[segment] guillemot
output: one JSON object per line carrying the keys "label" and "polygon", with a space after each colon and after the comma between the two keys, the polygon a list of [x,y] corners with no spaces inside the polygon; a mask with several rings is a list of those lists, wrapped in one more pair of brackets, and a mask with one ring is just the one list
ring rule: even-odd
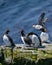
{"label": "guillemot", "polygon": [[49,18],[44,18],[45,16],[45,12],[41,13],[41,14],[39,18],[38,23],[35,25],[34,23],[32,27],[33,27],[38,30],[43,28],[44,27],[45,29],[45,23],[48,19]]}
{"label": "guillemot", "polygon": [[[24,32],[24,30],[21,30],[21,39],[24,44],[28,44],[30,47],[31,45],[34,47],[38,47],[40,45],[41,47],[41,40],[38,35],[32,32],[29,33],[25,35]],[[35,46],[33,46],[33,45],[34,45]],[[25,47],[25,46],[24,45],[24,47]]]}
{"label": "guillemot", "polygon": [[8,30],[6,30],[5,34],[3,36],[3,40],[7,47],[8,46],[15,47],[15,45],[12,39],[8,34],[10,31]]}
{"label": "guillemot", "polygon": [[31,46],[32,42],[32,41],[28,36],[24,34],[24,30],[22,30],[20,31],[21,35],[21,39],[24,44],[27,44]]}
{"label": "guillemot", "polygon": [[41,40],[39,36],[35,33],[34,32],[30,32],[26,35],[29,36],[31,38],[32,42],[33,43],[35,47],[42,46]]}
{"label": "guillemot", "polygon": [[13,50],[15,46],[15,45],[12,38],[7,34],[11,31],[10,30],[6,30],[6,31],[3,37],[3,40],[6,45],[6,46],[11,47],[11,63],[13,63]]}
{"label": "guillemot", "polygon": [[49,36],[46,29],[41,29],[42,32],[41,32],[40,36],[41,40],[44,44],[45,41],[46,43],[51,41],[49,41]]}

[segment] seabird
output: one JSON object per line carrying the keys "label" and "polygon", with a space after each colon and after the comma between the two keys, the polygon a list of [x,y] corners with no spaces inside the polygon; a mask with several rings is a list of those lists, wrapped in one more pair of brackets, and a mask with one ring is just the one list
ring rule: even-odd
{"label": "seabird", "polygon": [[35,25],[34,23],[33,26],[31,26],[38,30],[43,28],[44,27],[45,29],[45,22],[46,22],[48,18],[44,18],[45,16],[45,12],[41,13],[41,14],[39,18],[38,22],[39,23]]}
{"label": "seabird", "polygon": [[31,38],[32,42],[35,47],[42,46],[40,37],[35,33],[33,32],[31,32],[26,35],[29,36]]}
{"label": "seabird", "polygon": [[40,45],[41,47],[41,40],[38,35],[32,32],[31,32],[26,35],[24,34],[24,30],[21,30],[21,39],[24,44],[28,44],[29,46],[34,45],[34,47],[38,47]]}
{"label": "seabird", "polygon": [[21,32],[21,39],[24,44],[26,44],[31,45],[32,43],[32,41],[29,36],[28,36],[24,34],[24,30],[19,31]]}
{"label": "seabird", "polygon": [[47,42],[45,43],[50,42],[49,40],[49,36],[46,29],[41,29],[42,33],[41,31],[40,37],[42,42]]}
{"label": "seabird", "polygon": [[45,43],[50,42],[49,40],[49,36],[47,32],[47,28],[43,27],[39,29],[41,31],[40,36],[41,42],[47,42]]}
{"label": "seabird", "polygon": [[12,39],[8,34],[10,31],[8,30],[6,30],[5,34],[3,36],[3,40],[6,45],[6,46],[15,47],[15,45]]}
{"label": "seabird", "polygon": [[3,37],[3,40],[6,45],[6,46],[11,47],[11,56],[12,54],[11,60],[11,64],[13,61],[13,50],[15,46],[15,45],[12,39],[8,34],[10,31],[8,30],[7,29]]}

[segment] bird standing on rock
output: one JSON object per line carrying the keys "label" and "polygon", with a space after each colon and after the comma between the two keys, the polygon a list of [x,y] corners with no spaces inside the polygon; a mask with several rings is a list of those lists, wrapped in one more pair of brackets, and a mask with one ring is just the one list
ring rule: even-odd
{"label": "bird standing on rock", "polygon": [[13,63],[13,50],[15,46],[15,45],[12,39],[12,38],[7,34],[11,31],[7,30],[4,35],[3,38],[3,40],[6,45],[6,46],[11,47],[11,63]]}
{"label": "bird standing on rock", "polygon": [[12,39],[8,34],[10,31],[8,29],[3,36],[3,40],[6,45],[6,46],[10,46],[15,47],[15,45]]}
{"label": "bird standing on rock", "polygon": [[[40,45],[41,45],[41,41],[37,34],[36,34],[32,32],[31,32],[26,35],[24,34],[24,30],[21,30],[21,39],[23,43],[29,45],[30,46],[37,47]],[[35,46],[33,46],[33,45],[34,45]]]}
{"label": "bird standing on rock", "polygon": [[26,43],[28,45],[31,46],[32,42],[32,41],[29,37],[24,34],[24,30],[22,30],[20,31],[21,35],[21,39],[24,44],[24,47]]}
{"label": "bird standing on rock", "polygon": [[49,42],[49,36],[46,30],[47,29],[41,29],[42,32],[41,32],[40,36],[41,40],[44,44],[45,41],[46,43]]}

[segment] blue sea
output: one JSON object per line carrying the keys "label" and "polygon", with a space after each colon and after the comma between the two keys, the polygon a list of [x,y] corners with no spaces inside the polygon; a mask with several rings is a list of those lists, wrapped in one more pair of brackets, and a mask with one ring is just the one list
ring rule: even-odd
{"label": "blue sea", "polygon": [[49,37],[50,35],[50,39],[52,42],[52,0],[0,0],[0,45],[3,44],[4,44],[3,39],[2,38],[4,34],[7,29],[10,29],[10,33],[9,34],[13,40],[14,42],[14,43],[18,44],[16,43],[21,43],[21,39],[20,36],[21,36],[19,31],[20,29],[24,29],[25,30],[25,34],[26,34],[31,31],[32,31],[38,34],[39,36],[40,32],[31,27],[33,26],[31,25],[38,23],[38,19],[41,13],[44,12],[47,14],[44,16],[48,18],[48,22],[47,20],[46,25],[48,31]]}

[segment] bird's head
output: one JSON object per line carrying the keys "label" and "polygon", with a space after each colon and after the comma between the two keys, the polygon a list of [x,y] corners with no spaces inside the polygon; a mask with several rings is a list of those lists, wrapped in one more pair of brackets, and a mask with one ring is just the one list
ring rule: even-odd
{"label": "bird's head", "polygon": [[20,32],[22,36],[25,36],[23,28],[22,30],[21,28]]}
{"label": "bird's head", "polygon": [[47,29],[45,28],[39,29],[43,32],[47,32]]}
{"label": "bird's head", "polygon": [[6,34],[8,34],[10,31],[8,28],[5,33]]}

